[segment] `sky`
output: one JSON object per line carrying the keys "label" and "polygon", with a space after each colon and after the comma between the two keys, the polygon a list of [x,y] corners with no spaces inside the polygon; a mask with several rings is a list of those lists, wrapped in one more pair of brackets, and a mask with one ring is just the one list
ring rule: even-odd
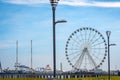
{"label": "sky", "polygon": [[[3,69],[9,67],[10,69],[14,69],[14,65],[16,60],[16,42],[18,39],[18,54],[19,52],[18,62],[24,65],[30,66],[30,53],[31,49],[30,42],[32,39],[33,43],[33,68],[44,67],[48,64],[52,67],[53,63],[53,51],[52,53],[53,47],[53,43],[52,45],[53,40],[52,29],[52,13],[51,6],[49,2],[49,0],[0,0],[0,59]],[[63,70],[71,70],[71,66],[69,64],[66,59],[65,52],[65,48],[66,42],[70,34],[76,30],[83,27],[91,27],[99,31],[104,37],[107,41],[106,31],[111,31],[110,42],[111,44],[115,42],[116,46],[112,46],[110,47],[111,61],[111,69],[120,69],[120,64],[119,60],[120,54],[119,50],[120,48],[120,36],[119,38],[120,30],[120,15],[119,17],[120,11],[120,0],[60,0],[58,5],[56,9],[56,20],[60,20],[63,19],[67,20],[67,23],[61,24],[57,24],[56,27],[56,51],[57,69],[60,69],[60,64],[61,62],[63,66]],[[107,57],[101,68],[105,70],[107,70]]]}

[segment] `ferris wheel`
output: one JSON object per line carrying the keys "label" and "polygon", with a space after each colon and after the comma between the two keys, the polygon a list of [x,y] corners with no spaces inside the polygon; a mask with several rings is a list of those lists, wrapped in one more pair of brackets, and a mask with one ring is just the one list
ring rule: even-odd
{"label": "ferris wheel", "polygon": [[105,39],[102,34],[98,31],[92,28],[85,27],[83,28],[78,29],[71,34],[68,39],[66,43],[65,54],[66,52],[66,58],[68,62],[72,67],[73,69],[77,70],[81,70],[85,69],[90,70],[97,69],[102,65],[106,58],[107,54],[107,45]]}

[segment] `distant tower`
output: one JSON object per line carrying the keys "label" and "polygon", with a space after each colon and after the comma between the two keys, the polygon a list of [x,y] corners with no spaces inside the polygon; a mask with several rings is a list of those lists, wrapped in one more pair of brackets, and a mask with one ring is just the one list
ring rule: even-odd
{"label": "distant tower", "polygon": [[2,68],[1,61],[0,62],[0,72],[2,72]]}
{"label": "distant tower", "polygon": [[31,71],[32,69],[32,39],[31,41]]}
{"label": "distant tower", "polygon": [[16,58],[15,69],[17,73],[18,71],[18,39],[16,42]]}
{"label": "distant tower", "polygon": [[62,67],[62,63],[60,63],[60,71],[63,72]]}

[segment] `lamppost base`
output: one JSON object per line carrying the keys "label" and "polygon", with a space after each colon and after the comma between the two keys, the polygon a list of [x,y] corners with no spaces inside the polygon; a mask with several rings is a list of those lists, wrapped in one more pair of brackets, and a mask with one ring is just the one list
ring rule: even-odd
{"label": "lamppost base", "polygon": [[55,78],[49,78],[46,80],[58,80]]}
{"label": "lamppost base", "polygon": [[54,80],[56,80],[56,78],[51,79]]}

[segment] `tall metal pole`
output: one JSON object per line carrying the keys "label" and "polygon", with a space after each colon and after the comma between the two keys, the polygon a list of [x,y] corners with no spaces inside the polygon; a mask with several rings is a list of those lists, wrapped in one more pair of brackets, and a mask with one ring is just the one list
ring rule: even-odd
{"label": "tall metal pole", "polygon": [[51,5],[52,7],[53,21],[53,69],[54,73],[53,71],[53,77],[56,78],[56,31],[55,24],[56,24],[55,20],[56,22],[55,17],[55,12],[57,4],[57,1],[55,0],[50,0]]}
{"label": "tall metal pole", "polygon": [[56,77],[56,33],[55,20],[55,13],[56,7],[52,7],[53,17],[53,62],[54,70],[54,74],[53,75],[55,79]]}
{"label": "tall metal pole", "polygon": [[31,71],[32,69],[32,39],[31,41]]}
{"label": "tall metal pole", "polygon": [[110,80],[110,42],[109,44],[110,40],[109,42],[111,32],[110,31],[106,31],[107,37],[108,42],[107,40],[108,44],[107,43],[108,48],[108,80]]}
{"label": "tall metal pole", "polygon": [[110,37],[111,31],[106,31],[107,38],[108,42],[107,40],[108,44],[107,43],[108,48],[108,80],[110,80],[110,46],[115,46],[117,44],[110,44]]}
{"label": "tall metal pole", "polygon": [[110,80],[110,49],[109,38],[111,37],[108,37],[108,80]]}
{"label": "tall metal pole", "polygon": [[53,53],[54,61],[53,59],[54,63],[54,78],[56,78],[56,34],[55,21],[55,12],[56,8],[54,7],[52,7],[53,15]]}
{"label": "tall metal pole", "polygon": [[16,42],[16,65],[15,63],[16,68],[16,72],[18,72],[18,39]]}
{"label": "tall metal pole", "polygon": [[64,23],[68,21],[64,20],[58,20],[57,22],[55,16],[56,12],[55,14],[57,3],[58,5],[59,0],[50,0],[51,5],[52,7],[53,21],[53,72],[54,70],[53,74],[54,80],[56,77],[56,27],[55,27],[57,23]]}

